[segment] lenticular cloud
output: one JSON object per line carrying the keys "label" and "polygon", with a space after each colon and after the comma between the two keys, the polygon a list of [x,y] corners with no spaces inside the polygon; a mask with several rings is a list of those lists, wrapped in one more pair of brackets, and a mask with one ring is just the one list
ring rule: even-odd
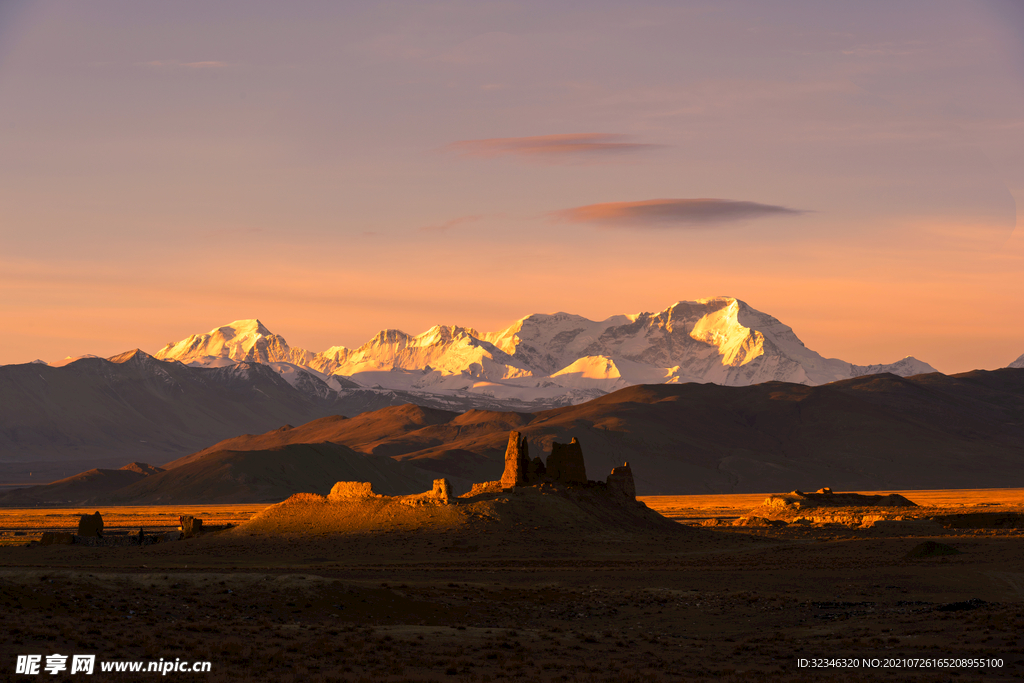
{"label": "lenticular cloud", "polygon": [[574,223],[591,223],[611,227],[651,228],[696,227],[706,227],[720,224],[781,215],[799,215],[806,212],[786,207],[747,201],[707,198],[690,199],[659,199],[631,202],[618,202],[594,204],[553,212],[556,219]]}

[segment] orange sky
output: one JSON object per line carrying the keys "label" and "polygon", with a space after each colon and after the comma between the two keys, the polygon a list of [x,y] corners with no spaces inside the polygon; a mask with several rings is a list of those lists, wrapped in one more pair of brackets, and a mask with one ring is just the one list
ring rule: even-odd
{"label": "orange sky", "polygon": [[594,318],[664,308],[678,300],[728,294],[784,321],[812,350],[859,364],[884,363],[911,354],[945,372],[1004,366],[1024,352],[1024,238],[1016,228],[1024,191],[1024,14],[1009,3],[903,3],[896,7],[823,8],[813,3],[605,3],[601,7],[408,3],[358,9],[314,2],[259,8],[231,1],[153,6],[107,2],[10,3],[0,14],[0,364],[158,347],[233,320],[255,316],[294,345],[318,351],[331,345],[357,346],[386,326],[416,333],[440,322],[496,330],[529,313],[566,311]]}

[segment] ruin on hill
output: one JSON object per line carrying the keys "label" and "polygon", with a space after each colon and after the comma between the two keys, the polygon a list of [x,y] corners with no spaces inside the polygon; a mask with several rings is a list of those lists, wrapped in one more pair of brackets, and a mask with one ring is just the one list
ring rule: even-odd
{"label": "ruin on hill", "polygon": [[[613,469],[604,482],[588,480],[581,444],[574,436],[568,444],[554,442],[546,463],[539,457],[530,458],[528,441],[519,431],[510,431],[504,458],[504,472],[499,480],[473,484],[471,491],[460,498],[468,498],[487,493],[496,493],[511,489],[547,484],[583,488],[602,488],[617,499],[635,501],[636,497],[635,482],[628,462]],[[410,504],[448,504],[453,501],[450,484],[447,479],[437,479],[431,491],[411,495],[386,497],[395,501]],[[326,500],[336,502],[385,497],[374,493],[370,482],[339,481],[335,484]]]}

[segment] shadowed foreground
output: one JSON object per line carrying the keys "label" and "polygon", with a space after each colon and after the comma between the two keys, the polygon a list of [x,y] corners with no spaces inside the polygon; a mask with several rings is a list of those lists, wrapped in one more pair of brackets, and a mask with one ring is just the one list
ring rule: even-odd
{"label": "shadowed foreground", "polygon": [[[0,548],[0,602],[9,636],[0,645],[0,662],[10,676],[16,654],[95,653],[102,658],[210,660],[213,668],[202,680],[405,681],[951,680],[1018,680],[1024,669],[1019,633],[1024,626],[1024,536],[1019,528],[945,528],[927,537],[835,525],[770,528],[679,526],[677,533],[582,533],[578,527],[537,529],[523,523],[493,521],[428,529],[273,535],[237,529],[180,542],[133,548],[50,546]],[[797,659],[817,657],[897,658],[920,657],[1003,658],[1003,668],[824,670],[797,667]],[[928,540],[959,550],[958,554],[914,551]],[[960,508],[962,513],[1003,510],[1001,506],[982,503]]]}

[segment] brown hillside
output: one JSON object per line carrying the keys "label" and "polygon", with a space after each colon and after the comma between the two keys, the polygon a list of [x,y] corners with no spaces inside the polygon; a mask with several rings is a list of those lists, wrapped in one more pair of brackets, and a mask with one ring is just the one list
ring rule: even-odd
{"label": "brown hillside", "polygon": [[113,492],[131,485],[153,474],[164,470],[143,463],[132,463],[120,469],[92,469],[48,484],[17,489],[0,494],[0,506],[7,507],[48,505],[81,504],[93,502]]}
{"label": "brown hillside", "polygon": [[248,451],[221,450],[209,453],[188,463],[138,481],[106,497],[106,503],[113,504],[223,503],[279,501],[298,491],[328,493],[334,483],[340,480],[373,481],[380,491],[395,495],[414,493],[430,488],[431,476],[422,470],[385,458],[367,457],[344,446],[331,443],[315,444],[290,444],[266,450]]}
{"label": "brown hillside", "polygon": [[366,413],[352,419],[326,418],[296,428],[229,440],[207,450],[229,447],[239,450],[321,439],[345,445],[358,452],[389,456],[435,473],[481,481],[499,477],[508,430],[517,429],[530,440],[532,454],[548,453],[552,440],[567,441],[575,435],[582,442],[588,468],[604,472],[627,460],[637,465],[637,489],[642,495],[714,492],[748,492],[832,487],[855,490],[1011,486],[1024,484],[1024,370],[1006,369],[949,376],[936,373],[906,379],[887,374],[856,378],[817,387],[779,383],[740,387],[694,384],[633,386],[586,403],[532,414],[479,411],[458,414],[405,406]]}

